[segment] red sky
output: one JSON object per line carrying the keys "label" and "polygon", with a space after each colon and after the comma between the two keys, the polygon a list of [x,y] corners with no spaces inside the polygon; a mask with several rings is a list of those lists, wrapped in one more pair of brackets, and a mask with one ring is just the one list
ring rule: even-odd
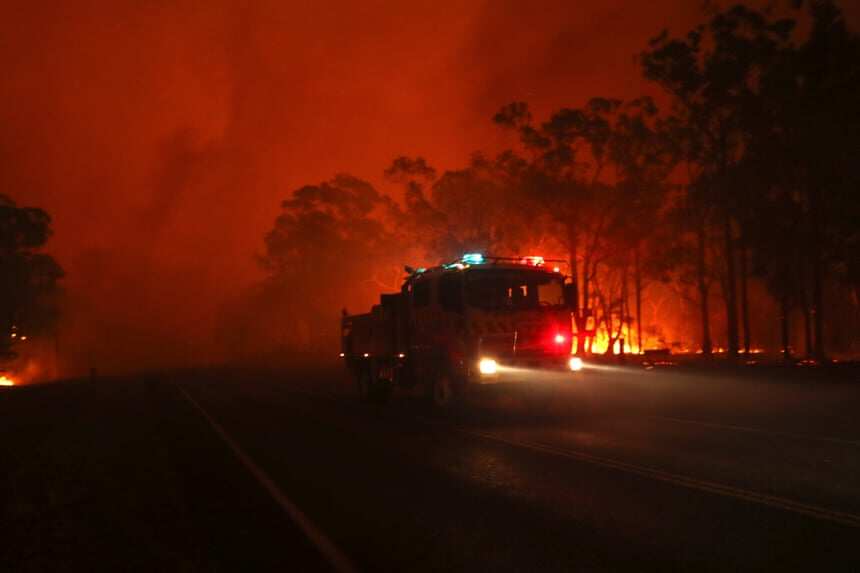
{"label": "red sky", "polygon": [[514,100],[527,100],[539,114],[564,105],[579,105],[592,96],[633,97],[648,89],[638,71],[634,57],[662,27],[681,33],[703,18],[700,1],[680,0],[579,2],[558,0],[296,2],[265,0],[250,3],[219,0],[76,0],[72,2],[6,2],[0,9],[0,69],[0,190],[20,203],[45,207],[54,218],[55,234],[49,247],[67,271],[69,351],[91,362],[123,361],[148,359],[154,337],[183,354],[205,337],[218,302],[259,276],[254,256],[282,201],[292,189],[346,171],[375,182],[395,154],[423,155],[439,168],[453,167],[464,162],[472,150],[503,145],[489,118],[500,106]]}

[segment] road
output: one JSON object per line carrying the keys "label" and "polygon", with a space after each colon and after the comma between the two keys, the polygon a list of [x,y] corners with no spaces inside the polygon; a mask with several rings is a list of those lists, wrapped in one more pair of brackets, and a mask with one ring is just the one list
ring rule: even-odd
{"label": "road", "polygon": [[[447,412],[433,411],[413,396],[398,396],[386,406],[359,404],[341,373],[325,369],[277,374],[230,371],[193,371],[27,389],[0,396],[0,430],[22,439],[4,443],[8,497],[2,516],[17,543],[0,556],[15,569],[99,564],[127,569],[258,570],[486,570],[490,571],[745,570],[856,570],[860,520],[860,381],[851,371],[838,378],[776,373],[751,377],[606,367],[562,379],[536,375],[525,384],[483,387]],[[76,464],[56,452],[80,450],[93,464]]]}

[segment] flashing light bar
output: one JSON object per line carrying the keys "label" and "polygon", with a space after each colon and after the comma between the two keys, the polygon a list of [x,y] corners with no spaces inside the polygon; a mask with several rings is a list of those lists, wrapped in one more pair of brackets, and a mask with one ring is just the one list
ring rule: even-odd
{"label": "flashing light bar", "polygon": [[519,263],[532,266],[543,266],[545,263],[544,257],[540,256],[524,256]]}
{"label": "flashing light bar", "polygon": [[[542,256],[531,255],[527,256],[507,257],[503,257],[488,255],[481,253],[474,252],[463,254],[461,258],[452,262],[441,265],[441,268],[449,270],[454,268],[460,270],[473,265],[505,263],[536,267],[544,267],[548,263],[566,263],[566,261],[559,259],[546,259]],[[427,271],[428,269],[422,267],[414,270],[407,268],[410,273],[414,276]],[[561,268],[557,265],[552,267],[552,272],[560,273]]]}
{"label": "flashing light bar", "polygon": [[[449,265],[460,263],[469,265],[500,262],[515,263],[532,266],[544,266],[547,262],[558,263],[566,263],[561,259],[547,259],[543,256],[531,255],[527,256],[505,257],[486,255],[479,253],[466,253],[458,260]],[[553,267],[554,270],[559,267]]]}

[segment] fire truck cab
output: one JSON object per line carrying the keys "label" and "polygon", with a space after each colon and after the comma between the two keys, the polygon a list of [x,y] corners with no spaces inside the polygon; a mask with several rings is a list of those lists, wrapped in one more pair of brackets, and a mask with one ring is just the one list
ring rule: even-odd
{"label": "fire truck cab", "polygon": [[408,274],[399,294],[382,294],[380,303],[368,314],[344,316],[342,320],[342,355],[364,397],[383,400],[394,387],[412,388],[421,384],[435,404],[442,406],[471,385],[517,379],[524,369],[535,368],[579,371],[582,361],[571,354],[573,336],[571,315],[576,297],[573,284],[555,267],[541,257],[491,257],[469,252],[457,261],[428,269],[407,269]]}

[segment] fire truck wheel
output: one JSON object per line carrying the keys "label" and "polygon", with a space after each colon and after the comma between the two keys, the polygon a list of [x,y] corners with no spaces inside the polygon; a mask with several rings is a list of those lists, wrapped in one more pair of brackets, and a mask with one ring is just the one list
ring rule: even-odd
{"label": "fire truck wheel", "polygon": [[374,403],[381,404],[387,403],[391,396],[392,390],[392,386],[390,382],[382,380],[378,380],[373,383],[369,396],[369,400]]}
{"label": "fire truck wheel", "polygon": [[451,403],[453,396],[453,385],[451,377],[448,373],[443,372],[439,374],[434,378],[432,386],[432,401],[434,406],[441,408],[445,407]]}
{"label": "fire truck wheel", "polygon": [[363,401],[367,401],[370,399],[372,382],[370,373],[367,368],[361,368],[356,377],[356,382],[359,398]]}

